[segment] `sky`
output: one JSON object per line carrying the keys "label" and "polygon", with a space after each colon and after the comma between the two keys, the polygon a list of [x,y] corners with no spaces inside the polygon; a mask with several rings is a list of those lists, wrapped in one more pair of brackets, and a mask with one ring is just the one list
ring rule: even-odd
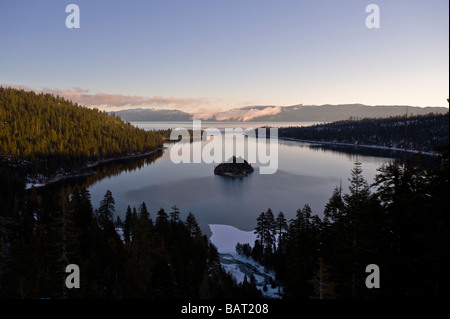
{"label": "sky", "polygon": [[[70,0],[10,1],[0,0],[0,85],[58,94],[84,105],[109,110],[141,107],[145,108],[174,109],[202,114],[211,113],[251,105],[270,105],[274,106],[340,104],[448,106],[449,85],[449,0],[303,0],[158,0],[136,1]],[[66,6],[71,3],[77,4],[80,10],[80,28],[66,28]],[[367,28],[366,19],[371,13],[366,13],[366,6],[372,3],[379,6],[380,28]]]}

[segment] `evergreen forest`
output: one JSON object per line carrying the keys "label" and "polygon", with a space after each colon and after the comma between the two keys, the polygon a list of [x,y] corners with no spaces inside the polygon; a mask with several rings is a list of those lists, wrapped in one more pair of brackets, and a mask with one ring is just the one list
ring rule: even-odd
{"label": "evergreen forest", "polygon": [[[67,299],[157,299],[180,298],[238,298],[249,297],[260,298],[261,294],[254,284],[249,283],[238,285],[234,279],[221,268],[217,250],[202,233],[193,214],[189,213],[185,220],[180,219],[180,210],[175,206],[167,213],[162,208],[154,214],[148,211],[144,202],[138,207],[128,208],[123,221],[116,215],[114,196],[108,189],[97,208],[93,208],[88,190],[78,187],[64,188],[58,194],[50,190],[39,192],[34,188],[29,194],[21,196],[20,182],[11,187],[2,183],[2,196],[0,220],[0,298],[23,299]],[[67,289],[65,266],[75,263],[80,269],[80,289]],[[15,178],[10,175],[8,181],[12,182]]]}
{"label": "evergreen forest", "polygon": [[59,96],[15,89],[0,87],[0,155],[2,160],[15,165],[17,170],[23,172],[24,177],[33,178],[40,175],[50,178],[59,173],[65,173],[82,168],[88,164],[99,160],[132,154],[150,152],[162,146],[162,139],[160,135],[134,127],[130,123],[126,123],[114,115],[110,115],[106,112],[81,106]]}
{"label": "evergreen forest", "polygon": [[292,138],[302,140],[332,143],[339,143],[355,145],[365,145],[423,152],[436,152],[441,150],[435,148],[449,144],[449,114],[435,114],[431,113],[427,115],[422,115],[382,118],[371,118],[357,119],[352,117],[348,120],[302,127],[287,127],[278,129],[279,137]]}
{"label": "evergreen forest", "polygon": [[[239,243],[236,247],[237,252],[257,261],[276,272],[277,283],[284,286],[284,297],[296,299],[368,299],[443,298],[449,295],[448,257],[450,253],[449,183],[448,156],[444,166],[432,168],[396,162],[379,168],[379,173],[371,185],[363,178],[361,162],[356,162],[349,178],[350,184],[348,191],[336,186],[322,214],[314,213],[306,202],[296,213],[296,217],[287,222],[282,211],[275,215],[270,208],[257,217],[255,232],[258,238],[252,246],[248,243]],[[376,264],[380,269],[381,284],[379,289],[368,289],[366,285],[366,266]]]}

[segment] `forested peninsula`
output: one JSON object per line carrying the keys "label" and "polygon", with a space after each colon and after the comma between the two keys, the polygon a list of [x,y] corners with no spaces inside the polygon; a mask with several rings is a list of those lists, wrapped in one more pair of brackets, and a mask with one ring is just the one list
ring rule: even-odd
{"label": "forested peninsula", "polygon": [[65,175],[102,161],[145,154],[162,147],[163,140],[160,135],[137,128],[121,120],[121,118],[96,109],[91,109],[77,104],[58,96],[9,88],[0,87],[0,156],[2,161],[14,166],[18,171],[23,172],[24,178],[33,180],[53,178],[57,175]]}
{"label": "forested peninsula", "polygon": [[441,146],[448,145],[449,139],[448,133],[449,129],[449,114],[435,114],[431,113],[426,115],[404,116],[400,116],[384,118],[362,118],[364,119],[350,117],[348,120],[303,127],[289,127],[279,128],[278,133],[280,138],[284,138],[318,142],[332,144],[342,144],[404,150],[412,152],[433,153],[438,153],[442,151]]}

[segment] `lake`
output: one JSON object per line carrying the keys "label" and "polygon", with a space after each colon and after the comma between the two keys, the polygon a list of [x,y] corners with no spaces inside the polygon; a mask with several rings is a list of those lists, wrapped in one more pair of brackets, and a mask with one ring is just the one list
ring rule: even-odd
{"label": "lake", "polygon": [[[342,183],[343,191],[347,192],[350,174],[356,160],[361,161],[365,178],[371,183],[381,164],[394,161],[396,153],[368,155],[357,151],[328,149],[314,144],[292,141],[278,140],[278,169],[276,173],[265,175],[259,173],[258,164],[252,164],[256,171],[244,178],[234,178],[219,176],[213,173],[215,163],[186,163],[174,164],[170,158],[170,149],[176,143],[165,143],[166,149],[155,159],[139,166],[135,169],[129,169],[97,181],[89,187],[94,207],[98,206],[108,188],[115,198],[116,212],[123,220],[127,205],[138,207],[144,201],[153,219],[160,208],[164,208],[168,214],[175,204],[181,212],[180,217],[184,220],[189,212],[193,213],[204,231],[208,232],[207,224],[222,224],[234,226],[242,230],[252,230],[256,225],[256,217],[270,207],[276,216],[281,210],[288,220],[294,218],[296,210],[309,203],[313,212],[322,217],[324,207],[331,196],[334,188]],[[145,129],[157,129],[179,127],[183,125],[192,126],[192,122],[172,123],[136,122],[132,124]],[[261,126],[257,123],[221,123],[222,127],[254,127]],[[218,123],[202,123],[202,130]],[[232,139],[223,138],[223,143],[233,143]],[[201,148],[208,142],[203,141],[192,143],[201,143]],[[280,126],[273,123],[264,123],[263,125]],[[283,123],[285,127],[293,123]]]}

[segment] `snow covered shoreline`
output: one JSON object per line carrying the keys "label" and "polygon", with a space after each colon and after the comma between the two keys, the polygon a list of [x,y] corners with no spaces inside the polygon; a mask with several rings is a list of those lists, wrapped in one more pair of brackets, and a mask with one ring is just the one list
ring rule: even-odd
{"label": "snow covered shoreline", "polygon": [[[255,279],[257,288],[262,292],[264,297],[269,298],[281,298],[279,291],[282,292],[282,287],[271,288],[270,281],[275,281],[275,273],[272,271],[266,271],[263,266],[254,260],[238,254],[235,248],[237,243],[245,244],[248,243],[252,248],[257,237],[254,231],[243,231],[233,226],[217,224],[208,224],[212,234],[210,238],[211,243],[215,245],[219,254],[222,267],[235,278],[238,283],[243,283],[245,276],[250,282],[250,276],[253,275]],[[264,292],[264,286],[268,289]]]}
{"label": "snow covered shoreline", "polygon": [[[314,144],[328,145],[333,146],[359,147],[374,149],[383,150],[405,152],[405,149],[402,148],[374,145],[356,144],[336,142],[319,141],[313,140],[306,140],[287,137],[277,137],[281,140],[284,140],[298,142]],[[421,151],[406,149],[406,152],[416,154],[420,154],[432,156],[437,156],[440,154],[436,152]]]}

